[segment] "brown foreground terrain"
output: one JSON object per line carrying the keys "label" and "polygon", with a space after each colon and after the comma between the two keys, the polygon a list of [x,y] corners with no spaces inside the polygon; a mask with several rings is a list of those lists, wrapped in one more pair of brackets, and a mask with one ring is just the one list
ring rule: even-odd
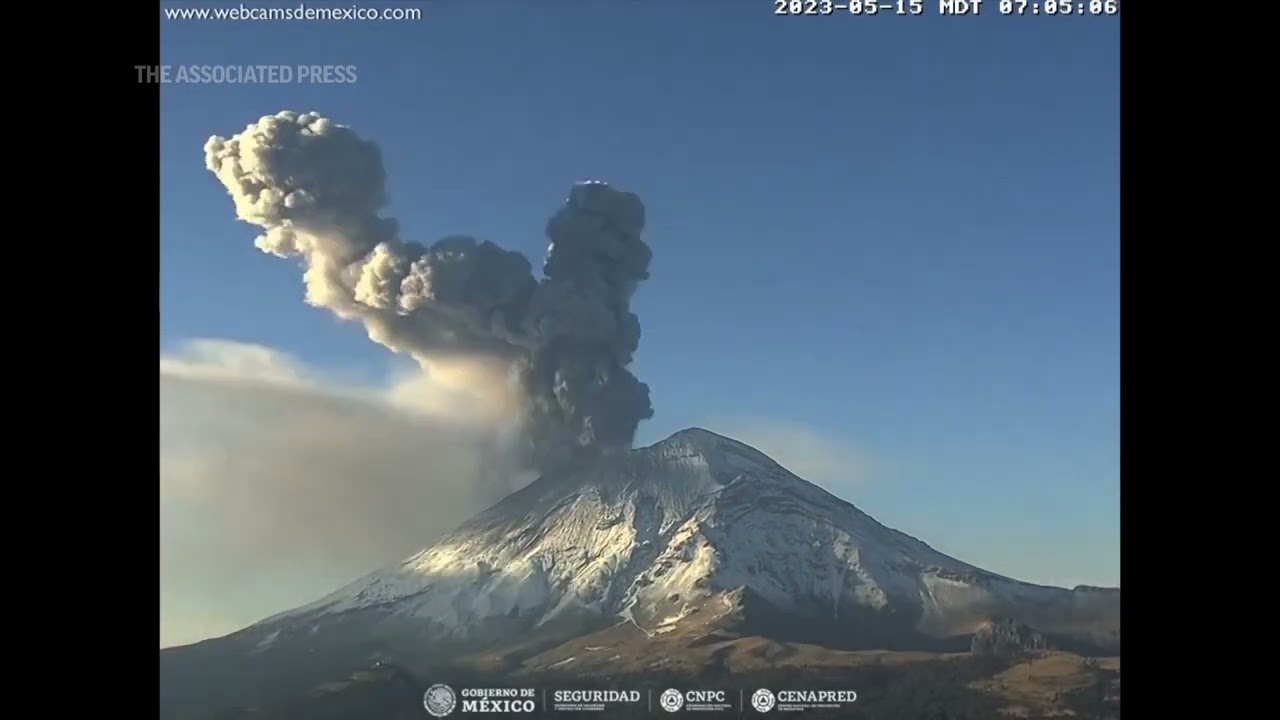
{"label": "brown foreground terrain", "polygon": [[1114,707],[1115,717],[1119,717],[1120,699],[1120,658],[1085,658],[1069,653],[1044,652],[1021,658],[1004,671],[971,684],[974,689],[1000,699],[1003,704],[1000,713],[1013,717],[1067,717],[1081,715],[1081,710],[1091,707],[1102,713]]}
{"label": "brown foreground terrain", "polygon": [[[654,651],[643,656],[619,657],[620,646],[581,646],[582,662],[564,648],[530,657],[504,672],[491,664],[472,662],[434,669],[424,675],[385,663],[320,687],[289,701],[264,708],[248,708],[220,716],[222,720],[254,718],[324,720],[401,720],[426,718],[421,702],[426,687],[442,681],[454,687],[513,687],[639,690],[657,695],[667,688],[723,689],[736,701],[758,689],[853,689],[859,694],[855,705],[839,711],[805,711],[804,718],[848,717],[872,720],[962,720],[1075,718],[1098,720],[1120,718],[1119,658],[1088,658],[1066,652],[1042,651],[1002,657],[954,653],[831,650],[812,645],[783,643],[758,637],[712,640],[663,657],[660,649],[676,650],[668,641],[644,643]],[[606,717],[646,717],[667,715],[655,706],[628,712],[611,711]],[[748,705],[743,712],[736,708],[723,716],[757,715]],[[601,717],[600,713],[565,713],[564,717]],[[556,716],[539,708],[534,717]]]}
{"label": "brown foreground terrain", "polygon": [[[838,710],[808,710],[796,714],[805,718],[833,717],[872,720],[997,720],[1001,718],[1107,720],[1120,718],[1119,657],[1092,657],[1055,650],[1013,650],[995,653],[904,651],[847,649],[785,639],[778,627],[768,636],[751,633],[738,608],[707,607],[657,633],[647,633],[628,621],[575,636],[526,634],[495,649],[440,664],[409,667],[386,660],[278,704],[220,715],[219,720],[258,718],[312,720],[397,720],[428,717],[422,707],[423,692],[435,682],[458,688],[502,688],[639,690],[651,698],[668,689],[722,689],[734,702],[734,711],[710,714],[737,717],[758,715],[744,700],[756,690],[854,690],[857,702]],[[568,717],[647,717],[668,715],[655,705],[598,713],[562,713]],[[540,705],[534,717],[556,716]]]}
{"label": "brown foreground terrain", "polygon": [[402,646],[415,652],[390,653],[371,644],[358,664],[342,669],[317,665],[307,672],[312,679],[276,693],[252,695],[250,686],[221,706],[254,705],[222,713],[206,710],[185,715],[183,720],[241,720],[252,718],[315,720],[396,720],[428,717],[422,705],[423,692],[434,683],[446,684],[461,693],[466,689],[499,688],[534,691],[538,700],[535,712],[521,717],[555,717],[546,698],[557,690],[638,690],[645,701],[627,706],[612,706],[605,712],[561,713],[579,719],[667,716],[656,702],[666,690],[722,690],[732,710],[714,715],[741,717],[757,714],[747,701],[755,691],[854,691],[857,699],[839,708],[776,713],[807,718],[848,717],[875,720],[977,720],[1071,718],[1106,720],[1120,717],[1118,652],[1068,652],[1016,623],[991,624],[991,634],[952,637],[933,649],[873,649],[840,643],[841,637],[816,626],[750,615],[750,606],[727,597],[650,631],[626,620],[606,626],[545,626],[531,631],[511,633],[504,643],[469,653],[428,643]]}
{"label": "brown foreground terrain", "polygon": [[[468,660],[469,666],[483,673],[503,676],[510,681],[544,679],[563,685],[585,679],[636,678],[638,686],[689,687],[691,682],[722,686],[806,689],[855,689],[860,696],[854,718],[970,718],[993,717],[1046,718],[1120,718],[1120,657],[1090,657],[1063,651],[1045,650],[988,656],[962,652],[848,650],[741,633],[741,618],[703,611],[690,616],[666,633],[650,635],[625,622],[543,650],[535,638],[508,646],[506,651],[479,655]],[[627,683],[611,683],[610,687],[627,688]]]}

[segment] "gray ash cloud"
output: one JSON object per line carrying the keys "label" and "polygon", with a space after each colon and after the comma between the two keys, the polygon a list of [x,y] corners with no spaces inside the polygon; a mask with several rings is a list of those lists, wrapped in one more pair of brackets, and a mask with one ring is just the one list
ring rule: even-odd
{"label": "gray ash cloud", "polygon": [[206,164],[231,194],[239,218],[264,229],[256,247],[279,257],[303,259],[307,302],[364,324],[370,338],[429,367],[433,360],[480,358],[501,360],[519,397],[526,462],[543,470],[585,453],[630,447],[639,422],[652,416],[648,387],[627,370],[640,341],[640,324],[629,303],[639,283],[647,278],[652,253],[641,238],[646,210],[637,196],[596,181],[577,184],[545,226],[551,244],[539,279],[524,255],[472,237],[453,235],[427,246],[401,239],[397,222],[380,214],[388,199],[381,150],[346,127],[314,113],[283,112],[262,118],[231,138],[211,137],[205,146]]}

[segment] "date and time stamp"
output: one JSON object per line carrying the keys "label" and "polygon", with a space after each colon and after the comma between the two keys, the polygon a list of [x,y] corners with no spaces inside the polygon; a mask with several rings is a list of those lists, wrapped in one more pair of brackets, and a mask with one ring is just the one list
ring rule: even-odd
{"label": "date and time stamp", "polygon": [[859,16],[893,15],[904,16],[919,16],[927,13],[945,16],[973,16],[991,13],[993,5],[997,13],[1004,16],[1117,16],[1120,10],[1118,0],[848,0],[838,2],[834,0],[773,0],[774,14],[788,16],[826,16],[844,14]]}

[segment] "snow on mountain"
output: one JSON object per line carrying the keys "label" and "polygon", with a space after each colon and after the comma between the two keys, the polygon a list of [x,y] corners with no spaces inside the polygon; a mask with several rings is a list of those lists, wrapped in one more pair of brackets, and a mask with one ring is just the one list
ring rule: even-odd
{"label": "snow on mountain", "polygon": [[854,626],[896,617],[923,635],[939,637],[970,633],[995,617],[1013,617],[1036,627],[1094,626],[1100,618],[1118,628],[1118,590],[1070,590],[1032,585],[990,573],[940,553],[919,540],[881,525],[852,505],[799,478],[753,448],[702,429],[688,429],[646,448],[608,456],[558,475],[545,476],[517,491],[430,547],[395,566],[371,574],[311,604],[258,623],[264,636],[285,626],[319,628],[327,619],[370,611],[431,628],[431,635],[457,640],[483,637],[494,626],[538,629],[562,618],[590,617],[630,621],[651,635],[663,632],[719,596],[727,608],[745,592],[781,614]]}

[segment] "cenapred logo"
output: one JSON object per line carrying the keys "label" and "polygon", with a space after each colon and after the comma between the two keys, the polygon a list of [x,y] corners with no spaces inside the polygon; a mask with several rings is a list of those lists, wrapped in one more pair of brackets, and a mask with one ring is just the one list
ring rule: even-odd
{"label": "cenapred logo", "polygon": [[752,707],[759,712],[763,713],[771,711],[775,707],[776,699],[771,690],[761,688],[752,694],[751,701]]}
{"label": "cenapred logo", "polygon": [[661,695],[659,700],[662,708],[668,712],[676,712],[683,706],[684,702],[683,694],[679,690],[673,689],[667,689]]}
{"label": "cenapred logo", "polygon": [[852,690],[781,690],[776,693],[767,689],[759,689],[751,696],[751,704],[756,711],[763,713],[776,709],[781,713],[817,710],[841,709],[848,704],[855,703],[858,697],[857,692]]}
{"label": "cenapred logo", "polygon": [[452,713],[456,706],[457,698],[455,692],[450,686],[443,684],[434,684],[424,693],[423,704],[427,713],[434,717],[444,717]]}

